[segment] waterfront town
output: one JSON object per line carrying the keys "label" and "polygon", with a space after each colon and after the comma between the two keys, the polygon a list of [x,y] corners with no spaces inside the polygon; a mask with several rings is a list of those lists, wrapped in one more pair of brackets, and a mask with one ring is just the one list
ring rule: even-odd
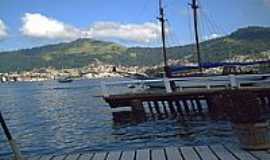
{"label": "waterfront town", "polygon": [[[51,68],[53,67],[46,68],[34,69],[30,71],[11,72],[7,73],[0,73],[0,83],[9,82],[15,82],[26,81],[24,82],[41,81],[56,80],[62,77],[68,77],[74,79],[72,80],[89,79],[103,78],[122,77],[136,78],[145,77],[143,78],[150,77],[158,77],[162,76],[163,72],[162,64],[153,66],[142,66],[144,67],[136,66],[129,66],[105,64],[91,64],[81,68],[61,69]],[[218,68],[206,69],[203,71],[208,74],[222,74],[223,70],[223,67],[216,67]],[[257,70],[249,67],[242,68],[242,70],[247,72]],[[195,64],[189,63],[185,63],[191,66]],[[171,63],[176,63],[175,61]]]}
{"label": "waterfront town", "polygon": [[[56,80],[62,77],[69,77],[76,80],[83,79],[105,78],[112,77],[134,77],[138,76],[143,77],[153,76],[156,72],[162,71],[162,64],[157,65],[153,66],[127,66],[119,65],[105,64],[99,61],[97,63],[93,63],[81,68],[74,68],[66,69],[68,68],[61,69],[51,68],[53,67],[35,69],[28,71],[13,72],[5,73],[0,73],[0,81],[3,82],[27,81],[37,81]],[[169,63],[172,64],[187,64],[191,65],[193,64],[186,61],[180,60],[170,60]]]}
{"label": "waterfront town", "polygon": [[[61,77],[69,77],[73,79],[90,79],[97,78],[118,77],[123,77],[133,75],[145,75],[144,72],[150,68],[148,67],[142,67],[134,66],[130,67],[122,66],[116,66],[108,64],[104,64],[100,65],[96,64],[92,64],[85,67],[79,68],[66,69],[44,68],[38,69],[34,69],[30,71],[13,72],[7,73],[0,73],[0,81],[3,82],[27,81],[37,81],[56,80]],[[158,68],[158,66],[154,67],[150,67],[153,68]]]}
{"label": "waterfront town", "polygon": [[[34,69],[30,71],[25,71],[4,73],[0,73],[0,82],[4,82],[27,81],[37,81],[56,80],[62,77],[69,77],[75,80],[86,79],[104,78],[115,77],[130,77],[134,78],[139,77],[161,77],[163,69],[163,64],[152,66],[130,66],[118,65],[106,64],[102,62],[98,61],[98,62],[90,64],[87,66],[80,68],[71,68],[57,69],[52,67],[44,68]],[[192,66],[197,65],[185,59],[179,60],[170,60],[168,61],[171,66],[183,65],[184,66]],[[204,72],[208,74],[222,74],[223,70],[223,67],[216,67],[218,68],[205,69]],[[245,62],[252,61],[254,60],[245,58],[237,56],[239,57],[227,61],[232,61]],[[257,72],[259,70],[252,67],[247,66],[240,69],[245,72],[253,71]],[[266,67],[269,69],[269,66]]]}

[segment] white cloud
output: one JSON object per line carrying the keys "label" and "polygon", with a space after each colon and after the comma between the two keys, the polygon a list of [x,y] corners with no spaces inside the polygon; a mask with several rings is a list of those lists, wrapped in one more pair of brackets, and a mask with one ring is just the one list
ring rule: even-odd
{"label": "white cloud", "polygon": [[8,36],[7,29],[7,28],[4,22],[0,19],[0,40],[2,40]]}
{"label": "white cloud", "polygon": [[215,39],[216,38],[221,37],[221,35],[217,34],[210,34],[212,35],[205,36],[204,39],[205,40]]}
{"label": "white cloud", "polygon": [[161,30],[159,24],[155,23],[131,24],[124,24],[113,22],[97,22],[87,29],[80,29],[70,25],[64,23],[53,18],[47,17],[38,13],[26,13],[22,19],[23,25],[20,29],[23,35],[36,38],[59,39],[68,40],[80,38],[84,38],[107,39],[114,39],[127,41],[131,41],[139,43],[148,43],[153,41],[159,39]]}
{"label": "white cloud", "polygon": [[74,27],[70,26],[52,18],[47,17],[42,15],[38,13],[26,13],[22,19],[23,23],[23,25],[20,30],[23,34],[30,37],[39,38],[59,39],[73,39],[79,36],[80,32],[79,30]]}
{"label": "white cloud", "polygon": [[143,42],[148,43],[159,38],[160,37],[160,33],[161,31],[159,25],[155,23],[134,24],[123,24],[112,22],[97,22],[86,31],[87,35],[88,36],[94,38],[113,38],[138,42]]}

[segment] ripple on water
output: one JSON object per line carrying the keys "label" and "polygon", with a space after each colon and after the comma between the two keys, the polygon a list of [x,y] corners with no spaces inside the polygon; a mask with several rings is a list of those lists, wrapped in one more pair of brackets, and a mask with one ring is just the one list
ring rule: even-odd
{"label": "ripple on water", "polygon": [[[147,147],[151,148],[169,146],[196,145],[221,143],[235,143],[236,140],[232,133],[230,125],[226,122],[194,121],[187,122],[183,124],[173,120],[166,120],[151,122],[147,122],[140,124],[128,124],[121,126],[117,126],[113,124],[110,109],[102,99],[95,96],[100,94],[100,90],[98,87],[98,80],[84,80],[66,84],[62,84],[52,81],[44,82],[0,84],[0,109],[3,113],[10,129],[24,154],[28,155],[51,154],[58,154],[91,151],[127,150]],[[7,144],[4,136],[0,136],[0,156],[7,156],[11,154],[10,149]],[[3,135],[2,130],[0,130],[0,134]]]}

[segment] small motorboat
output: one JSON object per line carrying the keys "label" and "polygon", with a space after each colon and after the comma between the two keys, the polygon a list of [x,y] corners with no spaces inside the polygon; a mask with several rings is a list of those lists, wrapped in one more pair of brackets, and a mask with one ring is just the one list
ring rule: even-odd
{"label": "small motorboat", "polygon": [[60,83],[69,83],[74,82],[72,81],[74,80],[69,77],[62,77],[64,78],[59,78],[58,81]]}

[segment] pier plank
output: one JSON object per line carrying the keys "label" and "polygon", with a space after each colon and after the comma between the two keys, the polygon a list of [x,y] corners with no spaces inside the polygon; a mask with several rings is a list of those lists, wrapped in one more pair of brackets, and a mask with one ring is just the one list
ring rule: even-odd
{"label": "pier plank", "polygon": [[93,154],[84,154],[80,155],[80,156],[78,160],[91,160],[93,156]]}
{"label": "pier plank", "polygon": [[152,150],[151,154],[152,158],[152,160],[166,160],[165,152],[164,149],[154,149],[156,150]]}
{"label": "pier plank", "polygon": [[181,147],[180,149],[183,156],[185,160],[200,160],[200,158],[197,154],[193,148],[194,147]]}
{"label": "pier plank", "polygon": [[105,160],[105,159],[107,155],[106,151],[105,153],[96,153],[92,159],[93,160]]}
{"label": "pier plank", "polygon": [[252,154],[256,157],[261,160],[270,160],[270,153],[266,151],[251,151]]}
{"label": "pier plank", "polygon": [[135,151],[126,151],[122,153],[121,160],[134,160],[135,156]]}
{"label": "pier plank", "polygon": [[212,145],[214,146],[210,146],[210,147],[213,151],[219,158],[219,159],[224,160],[237,160],[231,153],[224,148],[224,146],[220,145]]}
{"label": "pier plank", "polygon": [[76,154],[62,155],[58,156],[52,155],[30,157],[29,160],[270,160],[270,151],[247,151],[243,150],[237,146],[233,145],[213,145],[209,146],[205,146],[183,147],[179,148],[175,147],[171,147],[156,149],[151,150],[149,149],[126,151],[103,152],[97,153]]}
{"label": "pier plank", "polygon": [[109,152],[107,159],[108,160],[120,160],[121,152]]}
{"label": "pier plank", "polygon": [[196,147],[195,148],[195,149],[202,159],[203,160],[218,160],[218,159],[209,148],[208,146],[198,146]]}
{"label": "pier plank", "polygon": [[66,160],[78,160],[80,156],[80,154],[72,154],[68,155],[65,159]]}
{"label": "pier plank", "polygon": [[257,160],[256,158],[246,151],[243,150],[238,147],[231,145],[226,145],[225,148],[227,149],[237,157],[238,159],[243,160]]}
{"label": "pier plank", "polygon": [[183,159],[180,153],[178,148],[174,147],[169,147],[165,149],[166,154],[167,156],[167,160],[183,160]]}
{"label": "pier plank", "polygon": [[148,149],[144,149],[146,150],[138,150],[136,154],[136,160],[150,160],[150,150]]}

